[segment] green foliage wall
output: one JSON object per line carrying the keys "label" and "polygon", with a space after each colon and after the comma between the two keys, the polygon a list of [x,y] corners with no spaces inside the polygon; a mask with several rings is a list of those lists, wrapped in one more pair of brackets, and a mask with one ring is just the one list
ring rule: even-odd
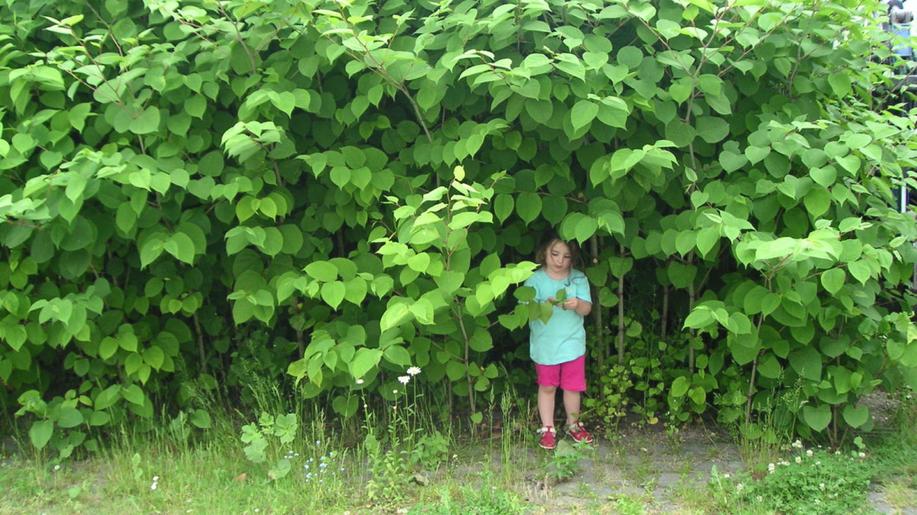
{"label": "green foliage wall", "polygon": [[[724,422],[752,416],[775,391],[800,391],[792,412],[802,432],[871,425],[869,414],[856,400],[880,384],[916,383],[917,331],[910,319],[915,298],[905,290],[915,262],[913,217],[896,213],[893,193],[915,162],[914,115],[887,108],[887,51],[861,2],[679,1],[360,2],[286,1],[7,1],[0,13],[0,244],[0,395],[7,410],[32,417],[32,442],[70,452],[98,427],[129,417],[151,418],[157,402],[193,410],[192,388],[239,382],[249,374],[277,377],[288,369],[309,396],[322,396],[342,415],[355,413],[354,387],[390,396],[399,373],[412,364],[475,413],[512,350],[493,341],[540,315],[519,285],[532,271],[531,252],[544,231],[552,227],[586,245],[588,270],[599,307],[590,346],[597,364],[624,357],[641,309],[661,311],[661,326],[643,331],[683,342],[684,358],[668,374],[670,403],[690,402],[694,413],[715,407]],[[628,294],[637,291],[659,292],[658,301],[632,310]]]}

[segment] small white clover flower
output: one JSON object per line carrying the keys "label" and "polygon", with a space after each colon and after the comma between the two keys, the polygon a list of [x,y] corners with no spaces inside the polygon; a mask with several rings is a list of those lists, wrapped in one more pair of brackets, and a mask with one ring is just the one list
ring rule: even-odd
{"label": "small white clover flower", "polygon": [[795,458],[795,463],[800,464],[802,461],[801,457],[797,456]]}
{"label": "small white clover flower", "polygon": [[392,392],[394,394],[398,394],[398,390],[397,389],[393,389]]}
{"label": "small white clover flower", "polygon": [[160,478],[158,477],[160,476],[153,476],[152,481],[154,482],[158,482]]}
{"label": "small white clover flower", "polygon": [[802,444],[801,440],[797,439],[792,444],[793,447],[796,448],[802,448],[803,445]]}
{"label": "small white clover flower", "polygon": [[723,477],[727,479],[730,478],[730,474],[729,473],[725,473],[724,472]]}
{"label": "small white clover flower", "polygon": [[59,471],[61,468],[62,467],[58,464],[56,464],[53,469],[55,471]]}
{"label": "small white clover flower", "polygon": [[403,376],[398,376],[398,380],[401,384],[406,385],[408,384],[412,376],[406,375]]}
{"label": "small white clover flower", "polygon": [[736,490],[739,492],[741,492],[744,488],[744,484],[742,483],[738,483],[736,486]]}
{"label": "small white clover flower", "polygon": [[820,483],[819,486],[820,489],[823,490],[824,490],[826,486],[825,483]]}
{"label": "small white clover flower", "polygon": [[413,366],[407,369],[406,373],[411,376],[415,376],[421,373],[421,369],[419,367]]}
{"label": "small white clover flower", "polygon": [[355,380],[357,385],[361,385],[365,382],[363,378],[359,378]]}
{"label": "small white clover flower", "polygon": [[840,455],[841,454],[840,451],[841,450],[837,450],[833,453],[836,455]]}
{"label": "small white clover flower", "polygon": [[807,450],[806,453],[807,457],[812,457],[814,453],[813,452],[811,449],[809,450]]}
{"label": "small white clover flower", "polygon": [[769,473],[773,473],[775,471],[776,467],[774,463],[769,463],[768,466],[768,471]]}
{"label": "small white clover flower", "polygon": [[153,491],[157,490],[158,484],[155,482],[153,482],[150,486],[150,490]]}
{"label": "small white clover flower", "polygon": [[862,459],[866,457],[866,456],[864,452],[859,452],[858,455],[858,457]]}

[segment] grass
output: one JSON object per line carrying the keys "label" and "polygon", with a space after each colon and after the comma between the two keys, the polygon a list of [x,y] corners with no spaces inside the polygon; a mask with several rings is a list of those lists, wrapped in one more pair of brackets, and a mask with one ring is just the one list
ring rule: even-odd
{"label": "grass", "polygon": [[[0,491],[7,492],[0,500],[0,513],[67,513],[92,511],[101,513],[150,512],[206,513],[221,512],[284,512],[294,505],[311,510],[343,509],[353,503],[348,485],[359,481],[359,474],[352,469],[326,475],[320,488],[314,488],[316,481],[306,479],[303,473],[293,473],[287,480],[272,482],[248,465],[238,447],[215,442],[198,445],[191,449],[178,451],[166,448],[149,446],[137,449],[117,449],[95,458],[56,465],[28,460],[13,460],[0,469]],[[310,490],[313,494],[305,497],[302,492]],[[297,463],[305,461],[305,456],[301,455]]]}
{"label": "grass", "polygon": [[[909,425],[915,415],[913,405],[899,415],[898,427],[881,438],[867,439],[864,458],[850,458],[850,448],[834,464],[835,454],[816,449],[811,458],[798,448],[790,451],[807,459],[824,461],[823,466],[767,476],[767,460],[793,460],[793,455],[772,445],[746,448],[745,460],[743,473],[715,474],[711,486],[706,486],[707,472],[695,466],[743,453],[741,445],[682,432],[677,449],[666,434],[635,434],[606,443],[577,457],[573,474],[562,482],[546,480],[558,459],[535,448],[529,425],[510,406],[512,398],[494,403],[502,412],[502,430],[480,432],[473,436],[437,432],[431,418],[402,419],[372,425],[372,416],[339,428],[327,423],[322,414],[289,404],[265,402],[264,408],[277,414],[296,409],[300,431],[288,446],[272,440],[263,463],[252,463],[245,455],[240,426],[253,421],[234,414],[215,415],[210,431],[191,434],[159,423],[160,430],[144,433],[122,427],[101,453],[59,463],[26,453],[0,457],[0,513],[94,513],[153,512],[176,513],[366,513],[389,512],[432,513],[534,513],[557,510],[596,513],[641,513],[663,511],[702,513],[734,512],[769,513],[755,496],[791,496],[784,506],[793,506],[792,492],[816,488],[819,482],[837,481],[835,490],[848,500],[836,506],[865,506],[865,485],[858,489],[845,482],[867,477],[892,511],[914,510],[917,491],[917,439]],[[271,471],[279,460],[288,460],[290,472],[277,480],[270,479]],[[371,433],[380,445],[372,449],[363,439]]]}

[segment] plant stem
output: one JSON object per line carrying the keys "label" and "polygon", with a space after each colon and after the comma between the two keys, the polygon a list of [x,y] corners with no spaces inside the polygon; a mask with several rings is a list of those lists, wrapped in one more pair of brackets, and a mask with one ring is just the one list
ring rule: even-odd
{"label": "plant stem", "polygon": [[[594,309],[595,314],[594,319],[598,345],[598,353],[597,360],[599,368],[603,369],[605,360],[606,350],[604,338],[602,310],[600,305],[596,307],[599,309]],[[598,264],[598,236],[593,236],[590,241],[592,255],[594,264]]]}
{"label": "plant stem", "polygon": [[[623,365],[624,359],[624,336],[625,332],[624,325],[624,278],[626,274],[622,273],[618,283],[618,335],[617,350],[618,362]],[[625,255],[623,243],[620,247],[621,256]]]}

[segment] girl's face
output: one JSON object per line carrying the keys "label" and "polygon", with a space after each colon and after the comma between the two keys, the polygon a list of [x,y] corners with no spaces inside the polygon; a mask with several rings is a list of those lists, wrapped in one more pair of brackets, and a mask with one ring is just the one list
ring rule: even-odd
{"label": "girl's face", "polygon": [[546,264],[548,271],[558,275],[567,273],[570,269],[572,260],[571,252],[567,244],[561,241],[558,241],[549,247],[546,253]]}

